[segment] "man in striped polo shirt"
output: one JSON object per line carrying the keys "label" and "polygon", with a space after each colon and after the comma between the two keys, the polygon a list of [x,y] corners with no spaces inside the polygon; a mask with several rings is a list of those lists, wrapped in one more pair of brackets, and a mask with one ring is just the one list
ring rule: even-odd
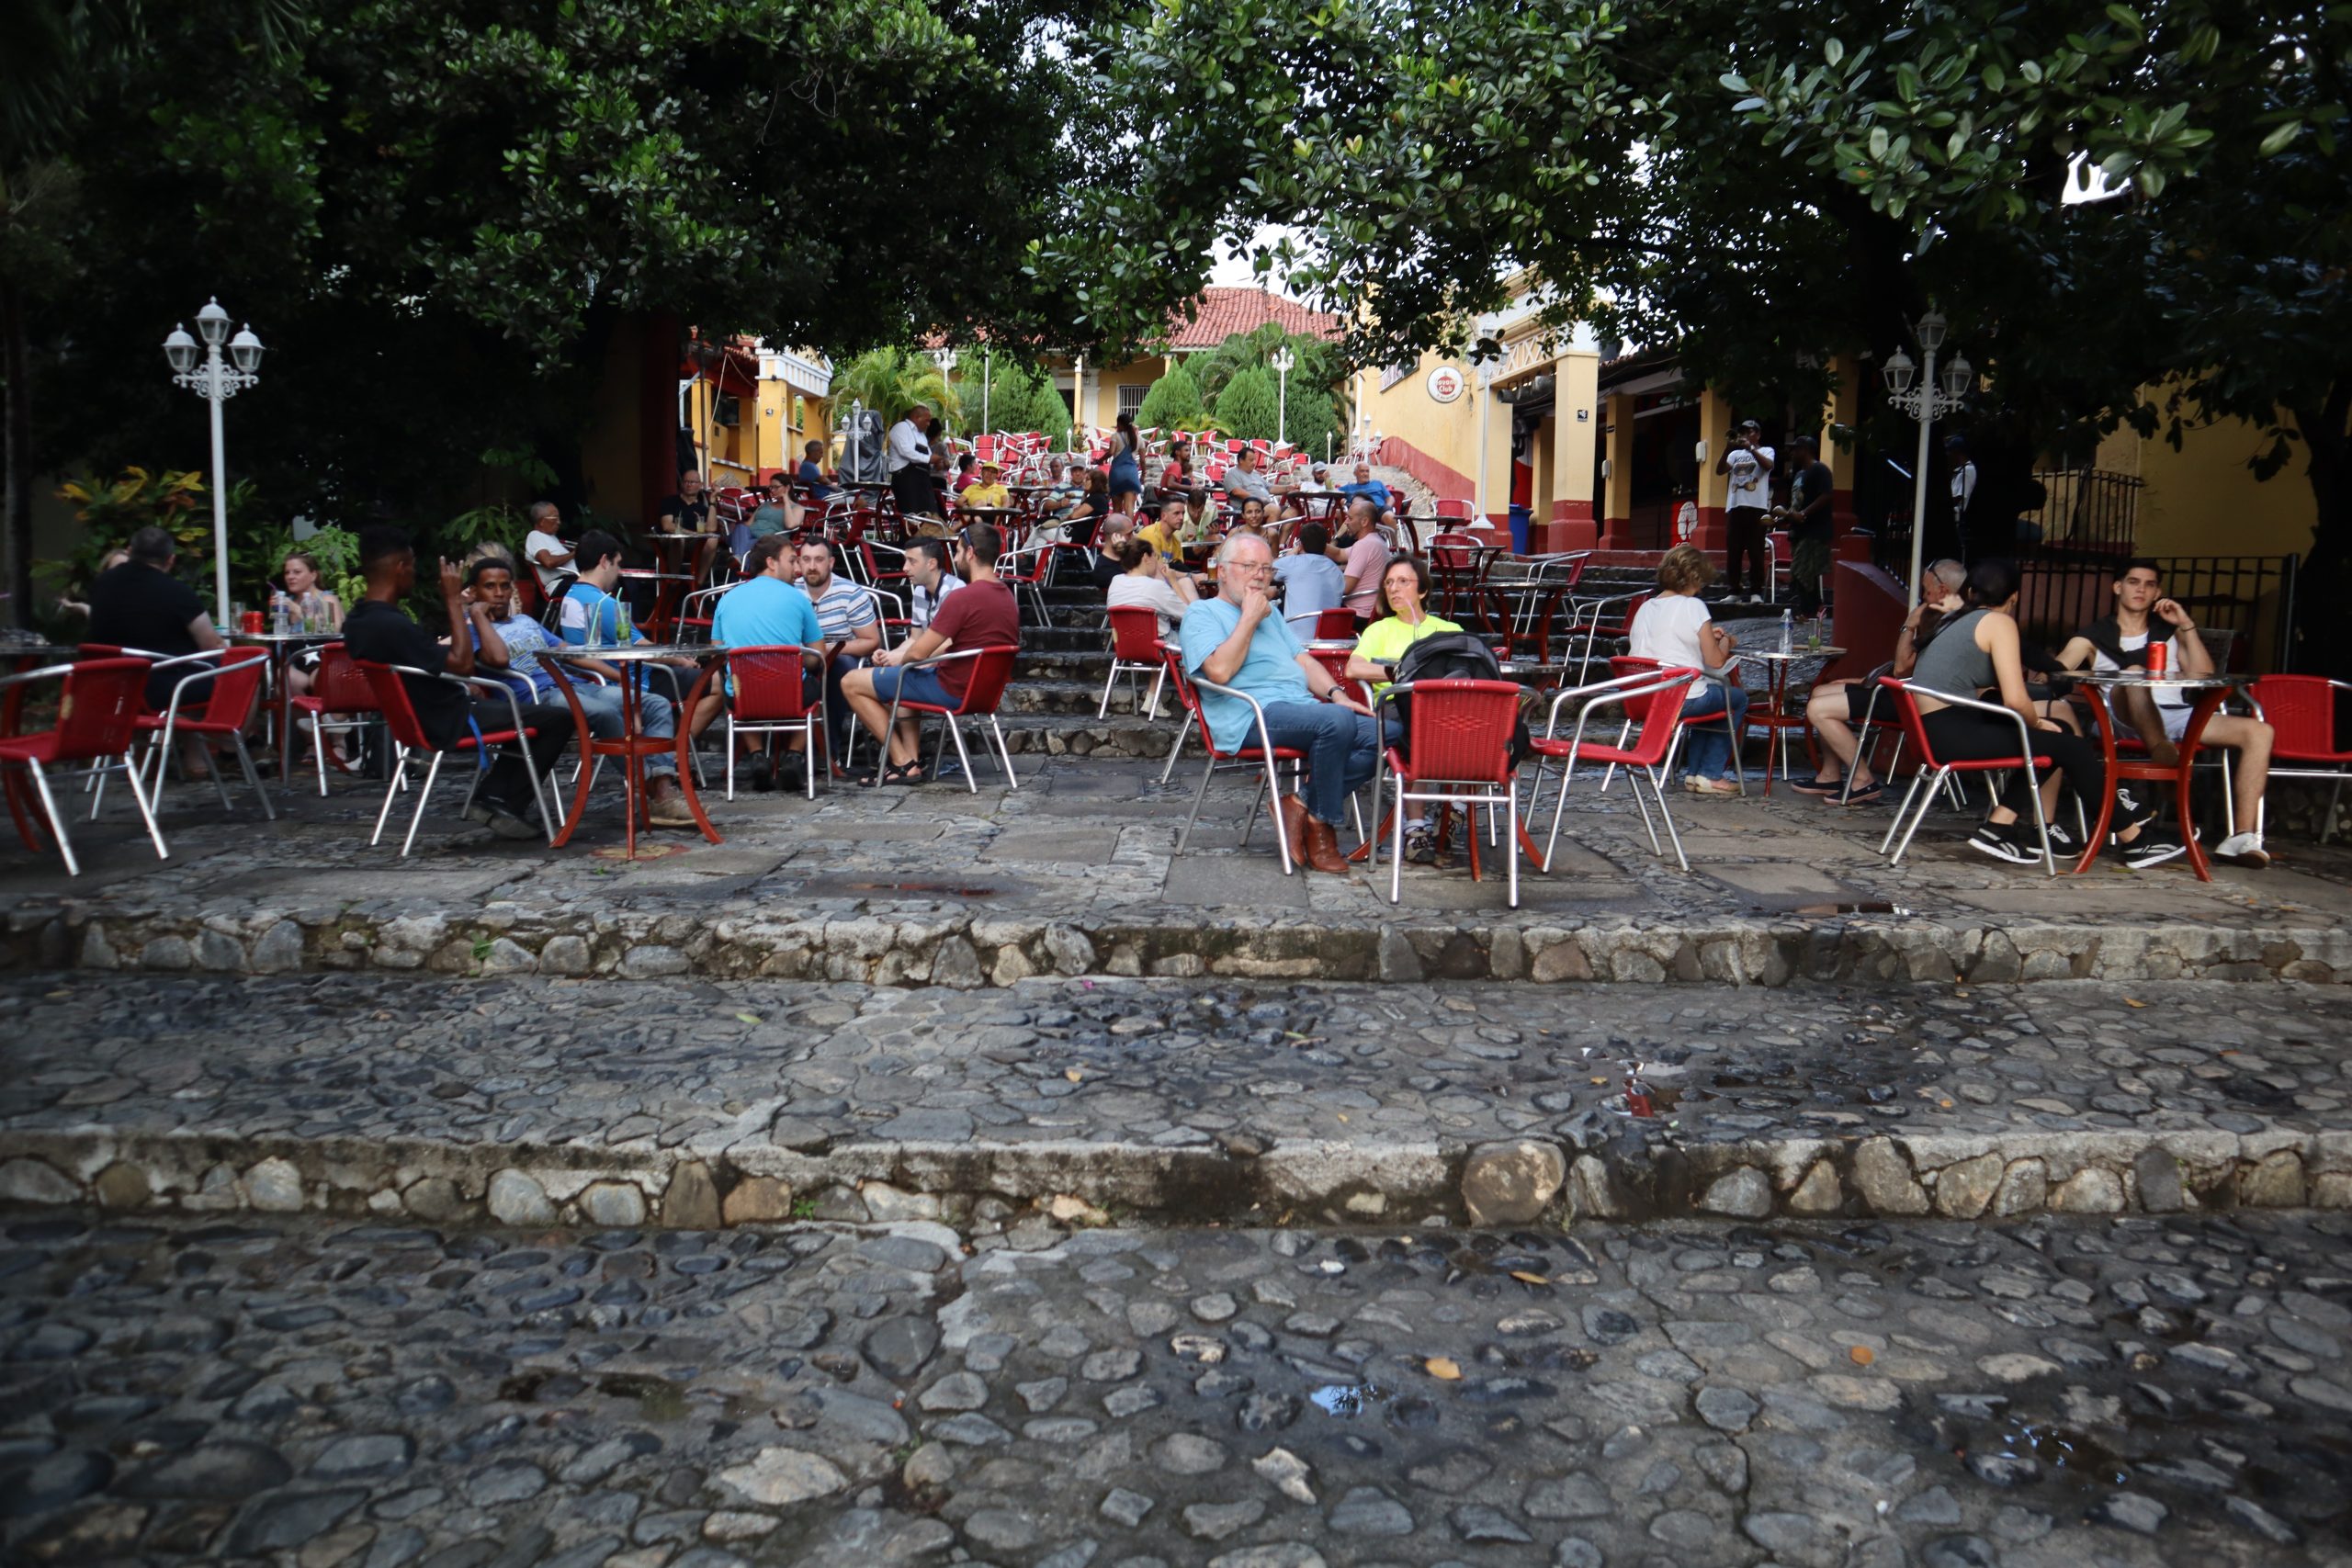
{"label": "man in striped polo shirt", "polygon": [[882,627],[873,597],[866,591],[834,575],[831,547],[824,538],[811,536],[799,545],[798,563],[803,588],[815,610],[826,657],[825,700],[831,757],[837,761],[845,753],[853,715],[840,686],[842,677],[882,645]]}

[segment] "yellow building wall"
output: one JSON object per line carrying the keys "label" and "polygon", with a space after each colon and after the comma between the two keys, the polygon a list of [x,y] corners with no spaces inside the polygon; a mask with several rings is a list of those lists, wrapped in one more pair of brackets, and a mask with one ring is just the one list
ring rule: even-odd
{"label": "yellow building wall", "polygon": [[2141,553],[2155,556],[2305,554],[2311,547],[2317,513],[2305,457],[2291,462],[2268,480],[2258,482],[2245,462],[2267,445],[2256,426],[2233,421],[2187,432],[2177,452],[2166,441],[2130,439],[2137,453],[2132,468],[2144,480],[2137,509],[2137,547]]}
{"label": "yellow building wall", "polygon": [[[1478,471],[1479,377],[1462,360],[1424,353],[1408,374],[1384,390],[1379,387],[1384,374],[1376,367],[1365,370],[1361,380],[1360,423],[1368,414],[1370,430],[1383,436],[1407,442],[1429,458],[1467,477],[1475,485]],[[1451,404],[1439,402],[1428,393],[1428,374],[1439,366],[1450,366],[1464,377],[1465,391]],[[1490,443],[1494,425],[1500,423],[1504,435],[1502,467],[1495,469],[1491,454],[1488,485],[1491,511],[1501,512],[1508,483],[1508,419],[1489,419]]]}
{"label": "yellow building wall", "polygon": [[1147,389],[1160,375],[1165,362],[1156,357],[1106,367],[1099,371],[1091,366],[1087,375],[1086,407],[1080,413],[1080,422],[1106,431],[1115,424],[1119,403],[1118,389],[1123,386],[1133,386]]}

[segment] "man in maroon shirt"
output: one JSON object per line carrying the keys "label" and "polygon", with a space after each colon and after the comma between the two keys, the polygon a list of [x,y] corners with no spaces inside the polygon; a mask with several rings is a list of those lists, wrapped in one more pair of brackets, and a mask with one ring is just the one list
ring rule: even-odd
{"label": "man in maroon shirt", "polygon": [[[931,667],[909,668],[942,653],[1020,644],[1019,608],[1012,590],[1000,581],[993,567],[1002,548],[1000,531],[989,524],[967,525],[956,538],[954,564],[965,585],[942,600],[928,626],[895,649],[875,652],[870,666],[845,674],[841,688],[860,722],[879,740],[884,736],[893,698],[949,706],[959,705],[971,680],[975,660],[959,660]],[[887,742],[887,766],[860,781],[865,784],[919,784],[928,780],[920,760],[918,721],[904,716]]]}

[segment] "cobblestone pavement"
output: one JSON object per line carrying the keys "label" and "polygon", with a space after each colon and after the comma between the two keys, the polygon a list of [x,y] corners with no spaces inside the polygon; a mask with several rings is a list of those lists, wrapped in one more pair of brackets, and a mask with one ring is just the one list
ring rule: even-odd
{"label": "cobblestone pavement", "polygon": [[[1227,1218],[1416,1219],[1476,1202],[1479,1149],[1523,1143],[1550,1167],[1534,1204],[1597,1215],[1977,1214],[2352,1205],[2352,998],[2336,987],[2064,983],[1986,987],[1268,987],[1039,977],[1001,991],[749,983],[436,979],[429,976],[117,976],[74,971],[0,995],[13,1071],[0,1089],[0,1199],[198,1210],[331,1208],[422,1216],[695,1224],[780,1217],[796,1201],[831,1219],[933,1217],[1066,1194],[1115,1208]],[[1652,1116],[1632,1114],[1627,1077],[1639,1078]]]}
{"label": "cobblestone pavement", "polygon": [[1960,847],[1963,818],[1942,818],[1899,869],[1873,854],[1889,813],[1883,806],[1848,812],[1782,789],[1769,798],[1676,800],[1693,873],[1653,855],[1623,784],[1577,783],[1553,874],[1522,876],[1522,908],[1509,912],[1498,877],[1409,867],[1401,907],[1386,902],[1386,877],[1282,876],[1261,827],[1251,849],[1238,844],[1251,785],[1245,777],[1217,783],[1188,852],[1173,852],[1198,761],[1162,788],[1152,761],[1068,755],[1023,758],[1023,787],[928,788],[712,799],[725,845],[672,832],[655,838],[659,858],[625,863],[610,784],[584,836],[562,852],[499,843],[447,810],[429,823],[414,858],[365,844],[375,791],[340,784],[330,801],[301,793],[279,824],[225,818],[191,789],[175,790],[167,825],[175,855],[160,864],[118,811],[82,830],[90,869],[78,880],[13,845],[0,849],[1,960],[20,965],[273,971],[314,967],[802,976],[979,985],[1053,972],[1371,978],[1629,979],[1951,978],[2352,977],[2352,856],[2340,849],[2281,842],[2279,863],[2261,874],[2226,866],[2206,886],[2179,866],[2056,878],[1986,862]]}
{"label": "cobblestone pavement", "polygon": [[310,1568],[707,1568],[971,1562],[1017,1568],[1313,1568],[1317,1564],[1780,1564],[1802,1568],[2346,1563],[2352,1296],[2343,1223],[2271,1216],[1975,1226],[1944,1223],[1544,1233],[1023,1230],[970,1244],[942,1225],[727,1233],[471,1233],[303,1222],[135,1224],[18,1213],[0,1245],[0,1529],[15,1562],[283,1563]]}

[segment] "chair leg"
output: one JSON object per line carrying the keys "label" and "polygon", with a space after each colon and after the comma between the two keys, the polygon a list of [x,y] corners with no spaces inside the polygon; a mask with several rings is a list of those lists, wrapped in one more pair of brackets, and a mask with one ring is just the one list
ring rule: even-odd
{"label": "chair leg", "polygon": [[58,809],[44,771],[38,761],[28,760],[27,765],[32,776],[41,806],[48,818],[69,875],[79,875],[79,865],[71,845],[63,816]]}
{"label": "chair leg", "polygon": [[1189,734],[1193,723],[1192,713],[1188,709],[1177,737],[1169,753],[1158,784],[1164,786],[1168,783],[1183,744]]}
{"label": "chair leg", "polygon": [[1407,803],[1408,781],[1404,775],[1398,774],[1394,777],[1397,803],[1391,814],[1392,830],[1391,839],[1392,877],[1391,898],[1392,906],[1401,903],[1401,867]]}
{"label": "chair leg", "polygon": [[1508,906],[1515,910],[1519,906],[1520,817],[1515,775],[1506,783],[1508,801],[1508,837],[1503,847],[1508,858]]}
{"label": "chair leg", "polygon": [[1657,797],[1659,813],[1667,829],[1668,840],[1672,844],[1679,868],[1687,874],[1690,869],[1666,797],[1657,775],[1654,772],[1651,777],[1652,791]]}
{"label": "chair leg", "polygon": [[435,751],[433,755],[424,777],[419,788],[417,801],[401,852],[403,859],[409,854],[446,753]]}
{"label": "chair leg", "polygon": [[1924,772],[1915,776],[1913,784],[1905,793],[1876,852],[1883,855],[1887,853],[1897,831],[1909,813],[1923,786],[1927,784],[1928,776]]}
{"label": "chair leg", "polygon": [[968,794],[977,795],[977,784],[961,733],[960,720],[954,716],[946,716],[943,718],[949,736],[953,739],[966,780]]}
{"label": "chair leg", "polygon": [[1166,670],[1163,664],[1154,671],[1155,677],[1148,703],[1147,722],[1157,722],[1158,707],[1166,680]]}
{"label": "chair leg", "polygon": [[[1639,773],[1629,767],[1629,792],[1639,811],[1655,854],[1663,854],[1664,850],[1657,833],[1655,825],[1650,816],[1648,805],[1643,800],[1639,785]],[[1663,796],[1657,787],[1653,775],[1653,794],[1657,795],[1662,807]]]}
{"label": "chair leg", "polygon": [[[266,820],[275,821],[275,811],[267,791],[264,788],[242,733],[232,733],[243,773],[262,807]],[[215,767],[216,780],[219,770]]]}
{"label": "chair leg", "polygon": [[1189,840],[1189,835],[1197,820],[1205,796],[1205,792],[1216,767],[1216,757],[1212,754],[1201,776],[1185,826],[1181,832],[1175,848],[1177,853],[1183,853]]}
{"label": "chair leg", "polygon": [[822,741],[820,726],[813,711],[804,716],[802,723],[803,732],[804,782],[806,799],[812,805],[815,799]]}
{"label": "chair leg", "polygon": [[158,824],[141,784],[135,772],[126,770],[126,782],[160,860],[168,860],[168,852]]}
{"label": "chair leg", "polygon": [[1566,796],[1573,769],[1573,761],[1564,766],[1554,816],[1541,868],[1547,875],[1550,871],[1564,813]]}
{"label": "chair leg", "polygon": [[393,801],[402,790],[405,780],[407,756],[405,749],[400,749],[392,760],[391,774],[369,843],[371,848],[380,842]]}
{"label": "chair leg", "polygon": [[[1269,755],[1263,762],[1264,786],[1267,792],[1267,808],[1285,875],[1292,874],[1296,858],[1304,852],[1304,846],[1291,846],[1283,827],[1281,807],[1281,786],[1277,762]],[[1255,802],[1253,795],[1252,814],[1250,826],[1254,826]],[[1249,828],[1245,827],[1245,844]]]}
{"label": "chair leg", "polygon": [[1018,791],[1019,783],[1010,752],[1009,744],[1001,730],[997,716],[990,713],[989,721],[1009,788]]}
{"label": "chair leg", "polygon": [[726,755],[725,776],[725,799],[731,804],[736,798],[735,778],[738,740],[735,720],[730,711],[727,716],[724,735]]}
{"label": "chair leg", "polygon": [[1108,705],[1122,668],[1114,651],[1112,668],[1107,677],[1098,706],[1098,720],[1107,716]]}
{"label": "chair leg", "polygon": [[[1917,813],[1915,814],[1890,860],[1890,865],[1899,864],[1902,856],[1906,852],[1925,817],[1928,807],[1934,797],[1934,788],[1931,786]],[[1939,773],[1936,779],[1939,784],[1948,781],[1951,775],[1948,769]]]}
{"label": "chair leg", "polygon": [[326,716],[323,712],[314,717],[312,729],[314,756],[317,770],[320,796],[324,799],[329,794],[326,769]]}
{"label": "chair leg", "polygon": [[2049,842],[2048,823],[2039,790],[2039,780],[2029,758],[2026,769],[2028,779],[2028,793],[2030,798],[2037,834],[2041,843],[2046,875],[2054,877],[2056,871],[2054,857]]}

